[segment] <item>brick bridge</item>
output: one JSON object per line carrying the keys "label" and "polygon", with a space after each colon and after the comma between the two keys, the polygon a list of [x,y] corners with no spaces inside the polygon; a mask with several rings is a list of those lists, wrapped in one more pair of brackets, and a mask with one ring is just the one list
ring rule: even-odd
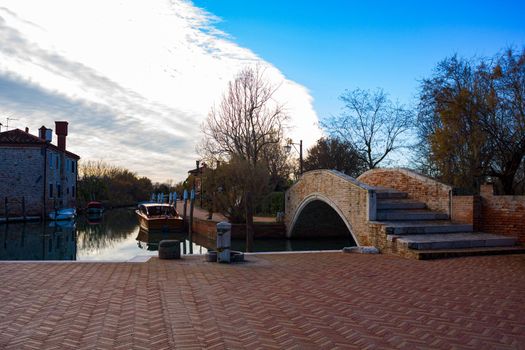
{"label": "brick bridge", "polygon": [[[363,246],[375,246],[383,252],[421,258],[430,258],[439,256],[470,255],[514,252],[523,251],[523,247],[515,247],[517,240],[513,237],[477,232],[480,226],[476,220],[475,200],[465,202],[465,198],[452,196],[452,187],[406,169],[397,168],[393,169],[374,169],[366,172],[356,179],[335,170],[317,170],[304,173],[299,181],[286,192],[286,204],[285,223],[288,237],[349,237],[350,245]],[[525,205],[525,198],[521,199]]]}

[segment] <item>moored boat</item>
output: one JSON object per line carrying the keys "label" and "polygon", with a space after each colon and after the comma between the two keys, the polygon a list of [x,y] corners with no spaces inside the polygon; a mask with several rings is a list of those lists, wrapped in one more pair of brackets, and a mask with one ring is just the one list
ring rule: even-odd
{"label": "moored boat", "polygon": [[50,212],[49,214],[49,218],[56,221],[61,220],[71,220],[75,218],[76,214],[76,209],[74,208],[64,208],[66,209],[55,210]]}
{"label": "moored boat", "polygon": [[165,231],[182,232],[184,227],[183,223],[183,219],[176,211],[174,206],[169,204],[155,203],[148,203],[144,204],[140,204],[135,212],[136,212],[139,222],[141,228],[148,231]]}

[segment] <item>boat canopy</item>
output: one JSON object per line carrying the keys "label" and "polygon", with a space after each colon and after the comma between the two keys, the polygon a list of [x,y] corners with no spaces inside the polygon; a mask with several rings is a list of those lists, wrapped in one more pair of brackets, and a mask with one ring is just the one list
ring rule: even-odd
{"label": "boat canopy", "polygon": [[143,204],[139,205],[139,211],[149,216],[171,215],[176,216],[178,215],[173,205],[168,204],[154,203],[149,203],[147,204]]}

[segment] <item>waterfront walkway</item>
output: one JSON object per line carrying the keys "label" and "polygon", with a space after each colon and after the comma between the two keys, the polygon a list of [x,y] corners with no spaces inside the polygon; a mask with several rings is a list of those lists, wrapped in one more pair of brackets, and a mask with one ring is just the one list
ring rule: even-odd
{"label": "waterfront walkway", "polygon": [[186,257],[180,261],[152,259],[145,263],[0,263],[0,349],[258,349],[321,349],[344,348],[369,349],[461,348],[472,349],[519,349],[525,347],[525,255],[463,258],[432,261],[415,261],[384,255],[364,255],[336,253],[249,255],[245,264],[225,265],[204,262],[202,256]]}

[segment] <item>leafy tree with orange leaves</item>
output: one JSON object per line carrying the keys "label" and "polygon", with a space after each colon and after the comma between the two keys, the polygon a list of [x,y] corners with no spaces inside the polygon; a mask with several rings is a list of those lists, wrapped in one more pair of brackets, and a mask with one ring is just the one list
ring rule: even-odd
{"label": "leafy tree with orange leaves", "polygon": [[455,56],[446,59],[438,64],[432,77],[422,81],[418,114],[418,129],[420,140],[420,159],[424,160],[422,169],[446,182],[473,192],[477,191],[481,182],[489,176],[496,180],[501,192],[511,195],[523,180],[519,175],[525,156],[525,49],[520,53],[516,53],[510,49],[490,59],[466,60]]}

